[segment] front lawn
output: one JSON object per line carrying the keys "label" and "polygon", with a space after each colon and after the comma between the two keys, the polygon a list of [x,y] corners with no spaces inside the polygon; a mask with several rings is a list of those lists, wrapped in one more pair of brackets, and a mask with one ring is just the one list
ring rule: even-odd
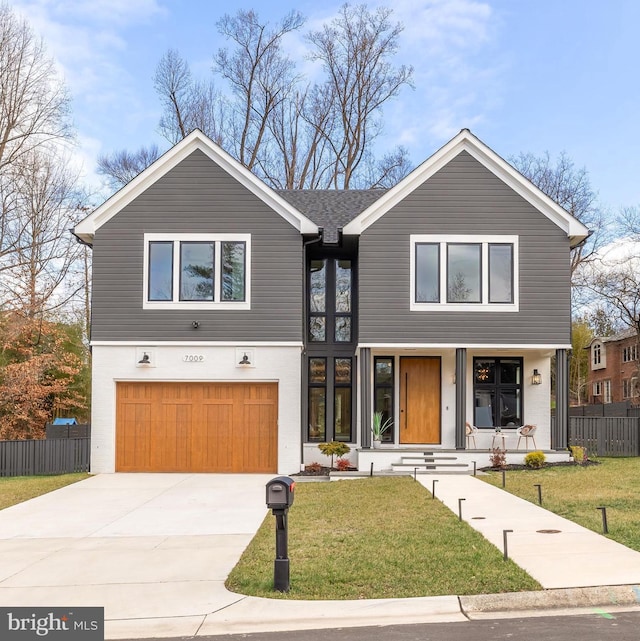
{"label": "front lawn", "polygon": [[541,589],[540,585],[510,560],[505,562],[500,551],[437,500],[421,485],[408,477],[376,477],[325,483],[298,483],[295,489],[295,502],[289,513],[289,547],[291,590],[288,596],[273,592],[273,563],[275,555],[275,519],[270,513],[226,582],[228,589],[241,594],[299,599],[339,599],[398,598],[439,595],[491,593]]}
{"label": "front lawn", "polygon": [[84,479],[88,478],[90,474],[84,473],[77,473],[64,475],[48,476],[8,477],[0,477],[0,509],[3,509]]}
{"label": "front lawn", "polygon": [[[640,458],[601,458],[600,465],[590,466],[552,467],[534,470],[506,471],[506,490],[529,501],[538,502],[537,488],[533,484],[542,484],[543,507],[596,532],[602,533],[602,520],[600,506],[606,506],[610,538],[640,552]],[[478,477],[501,488],[502,482],[502,472],[491,472],[486,476]]]}

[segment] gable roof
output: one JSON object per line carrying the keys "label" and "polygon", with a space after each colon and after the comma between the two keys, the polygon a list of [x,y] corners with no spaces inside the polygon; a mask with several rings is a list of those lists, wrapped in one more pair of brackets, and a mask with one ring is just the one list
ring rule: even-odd
{"label": "gable roof", "polygon": [[395,186],[388,191],[344,227],[343,233],[359,235],[408,195],[463,151],[467,152],[490,171],[567,233],[571,246],[575,246],[588,237],[589,231],[584,225],[550,198],[475,136],[468,129],[464,129]]}
{"label": "gable roof", "polygon": [[131,181],[75,226],[73,233],[84,242],[91,244],[94,235],[97,230],[152,185],[197,149],[202,152],[282,217],[301,233],[310,234],[318,234],[318,226],[300,212],[277,193],[217,145],[200,130],[194,130]]}

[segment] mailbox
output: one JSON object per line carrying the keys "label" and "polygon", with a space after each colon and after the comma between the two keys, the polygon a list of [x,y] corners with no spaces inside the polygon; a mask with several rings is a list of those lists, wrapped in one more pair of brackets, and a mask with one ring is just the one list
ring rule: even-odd
{"label": "mailbox", "polygon": [[280,476],[269,481],[266,486],[266,499],[267,507],[271,509],[287,509],[293,504],[294,498],[294,491],[295,483],[290,477]]}

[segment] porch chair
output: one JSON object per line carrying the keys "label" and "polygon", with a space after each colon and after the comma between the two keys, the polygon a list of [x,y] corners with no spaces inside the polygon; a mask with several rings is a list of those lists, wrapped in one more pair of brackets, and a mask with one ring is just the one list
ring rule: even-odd
{"label": "porch chair", "polygon": [[469,422],[466,422],[466,431],[467,449],[469,449],[470,442],[473,441],[474,449],[477,449],[477,445],[476,443],[475,436],[478,432],[478,428],[476,426],[472,426]]}
{"label": "porch chair", "polygon": [[528,451],[528,439],[532,439],[535,450],[537,447],[534,436],[537,426],[533,425],[525,425],[517,428],[517,433],[519,437],[517,447],[519,449],[520,442],[522,438],[525,438],[525,447]]}

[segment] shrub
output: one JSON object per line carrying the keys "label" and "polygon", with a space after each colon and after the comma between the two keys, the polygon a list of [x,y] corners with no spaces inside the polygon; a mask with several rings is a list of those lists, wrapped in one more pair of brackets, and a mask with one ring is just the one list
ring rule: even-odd
{"label": "shrub", "polygon": [[352,467],[351,463],[349,459],[339,458],[336,462],[336,467],[338,471],[345,471],[351,468]]}
{"label": "shrub", "polygon": [[350,452],[349,446],[344,443],[335,441],[330,441],[332,442],[321,443],[317,446],[325,456],[331,456],[331,468],[333,468],[333,464],[334,456],[340,457]]}
{"label": "shrub", "polygon": [[490,458],[490,463],[493,468],[502,469],[506,467],[506,450],[498,448],[491,449]]}
{"label": "shrub", "polygon": [[569,448],[572,456],[575,462],[579,464],[584,464],[588,459],[587,452],[585,448],[580,446],[570,446]]}
{"label": "shrub", "polygon": [[305,470],[306,472],[310,472],[317,473],[322,471],[323,467],[321,463],[317,462],[313,462],[305,465]]}
{"label": "shrub", "polygon": [[529,453],[525,456],[524,461],[525,466],[531,469],[538,469],[543,467],[546,459],[544,452],[540,451],[534,451]]}

